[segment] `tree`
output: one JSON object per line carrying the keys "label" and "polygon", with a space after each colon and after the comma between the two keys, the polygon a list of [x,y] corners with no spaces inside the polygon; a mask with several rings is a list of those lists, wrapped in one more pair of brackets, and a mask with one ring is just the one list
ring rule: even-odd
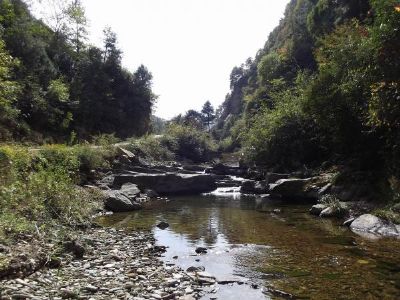
{"label": "tree", "polygon": [[203,118],[203,122],[206,124],[209,131],[211,130],[211,123],[215,118],[215,112],[213,107],[210,102],[211,101],[206,101],[203,106],[201,113]]}
{"label": "tree", "polygon": [[15,108],[15,102],[17,98],[19,91],[19,87],[18,83],[13,80],[11,74],[12,76],[13,69],[18,63],[14,58],[9,55],[5,48],[3,40],[0,40],[0,140],[4,140],[10,138],[11,132],[10,133],[11,126],[15,126],[16,118],[19,112]]}
{"label": "tree", "polygon": [[71,36],[70,40],[74,46],[75,50],[78,56],[85,44],[84,43],[87,38],[87,27],[88,23],[87,19],[85,15],[85,10],[80,0],[75,0],[67,7],[67,13],[69,21],[71,32]]}
{"label": "tree", "polygon": [[117,48],[117,37],[116,33],[112,31],[111,27],[107,27],[103,30],[104,38],[104,62],[108,61],[106,60],[111,60],[113,63],[118,64],[120,63],[122,51]]}

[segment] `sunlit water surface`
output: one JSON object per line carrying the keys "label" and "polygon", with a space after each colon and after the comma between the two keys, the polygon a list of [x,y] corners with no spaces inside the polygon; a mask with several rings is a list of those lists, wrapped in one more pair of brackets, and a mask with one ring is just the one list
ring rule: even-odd
{"label": "sunlit water surface", "polygon": [[[117,214],[99,218],[99,222],[104,225],[133,230],[145,228],[153,230],[158,244],[170,247],[163,258],[166,263],[173,263],[185,269],[191,266],[202,266],[219,280],[239,280],[246,284],[218,285],[217,289],[203,297],[203,299],[280,299],[278,295],[262,293],[263,288],[271,288],[285,292],[301,299],[400,299],[400,241],[391,239],[371,240],[360,237],[330,220],[321,220],[308,214],[309,205],[285,205],[275,201],[248,196],[240,196],[236,193],[222,195],[220,194],[171,198],[169,202],[161,201],[142,211],[124,214]],[[195,250],[199,245],[209,249],[208,254],[196,255]],[[155,225],[161,221],[167,221],[171,226],[165,230],[158,229]],[[276,208],[281,209],[281,213],[272,213]],[[256,289],[251,286],[256,285]]]}

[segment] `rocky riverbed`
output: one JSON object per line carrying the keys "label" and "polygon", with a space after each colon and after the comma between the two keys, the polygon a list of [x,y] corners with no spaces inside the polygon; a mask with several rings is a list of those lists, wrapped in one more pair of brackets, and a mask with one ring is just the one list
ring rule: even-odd
{"label": "rocky riverbed", "polygon": [[95,228],[84,232],[75,243],[81,247],[80,251],[70,249],[72,252],[61,255],[52,266],[54,268],[44,268],[23,279],[16,279],[4,280],[0,282],[0,300],[13,299],[141,299],[197,299],[202,292],[202,286],[215,284],[214,279],[203,274],[188,273],[172,264],[164,265],[159,258],[165,250],[165,247],[156,245],[152,233],[146,232],[127,232],[114,229],[102,228]]}

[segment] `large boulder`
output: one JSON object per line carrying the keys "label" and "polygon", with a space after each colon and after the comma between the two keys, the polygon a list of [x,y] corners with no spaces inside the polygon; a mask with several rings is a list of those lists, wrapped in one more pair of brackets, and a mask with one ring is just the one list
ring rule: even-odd
{"label": "large boulder", "polygon": [[[330,182],[332,179],[332,174],[323,174],[314,177],[306,178],[296,178],[280,179],[274,183],[269,185],[270,191],[271,196],[278,196],[285,199],[290,200],[306,199],[307,200],[317,200],[323,195],[329,192],[331,187]],[[285,174],[281,174],[279,175],[286,176]]]}
{"label": "large boulder", "polygon": [[121,185],[121,187],[120,192],[125,196],[131,200],[133,200],[140,195],[141,191],[140,190],[137,186],[136,184],[128,183]]}
{"label": "large boulder", "polygon": [[270,184],[269,187],[271,195],[275,196],[279,196],[286,199],[317,199],[318,195],[319,187],[313,184],[315,178],[300,179],[295,178],[291,179],[282,179],[278,180],[275,184]]}
{"label": "large boulder", "polygon": [[243,182],[241,187],[240,192],[246,194],[265,194],[269,192],[269,186],[267,182],[268,181],[260,181],[248,180]]}
{"label": "large boulder", "polygon": [[135,201],[130,199],[126,196],[120,191],[114,190],[109,190],[111,191],[106,191],[106,196],[107,196],[104,202],[105,209],[106,209],[113,212],[127,212],[137,210],[143,208],[140,204],[135,202]]}
{"label": "large boulder", "polygon": [[193,194],[197,194],[214,191],[217,187],[215,180],[212,176],[205,174],[124,174],[115,176],[114,181],[114,186],[121,186],[126,183],[135,183],[139,188],[141,190],[151,189],[161,195],[172,195]]}
{"label": "large boulder", "polygon": [[357,234],[364,235],[368,234],[385,236],[390,237],[400,237],[399,228],[395,225],[391,223],[383,221],[383,220],[373,215],[369,214],[364,214],[355,219],[350,225],[350,229]]}

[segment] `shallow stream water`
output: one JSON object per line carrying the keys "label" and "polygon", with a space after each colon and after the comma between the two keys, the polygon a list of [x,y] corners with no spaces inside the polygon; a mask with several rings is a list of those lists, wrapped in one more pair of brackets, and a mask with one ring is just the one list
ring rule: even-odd
{"label": "shallow stream water", "polygon": [[[358,236],[331,220],[321,220],[308,214],[309,205],[290,205],[254,196],[241,196],[237,193],[221,193],[208,195],[171,198],[168,202],[160,201],[141,211],[123,214],[116,214],[100,218],[99,222],[104,225],[132,230],[143,229],[152,229],[158,244],[168,247],[163,259],[167,264],[172,263],[185,269],[191,266],[202,266],[219,280],[238,280],[246,284],[238,284],[219,285],[216,289],[210,291],[201,299],[283,299],[285,295],[278,292],[266,292],[266,290],[282,291],[298,299],[400,299],[400,241],[389,239],[366,239]],[[197,255],[195,250],[199,245],[209,249],[207,254]],[[165,230],[155,227],[161,221],[167,221],[171,226]],[[281,212],[272,212],[279,208]]]}

